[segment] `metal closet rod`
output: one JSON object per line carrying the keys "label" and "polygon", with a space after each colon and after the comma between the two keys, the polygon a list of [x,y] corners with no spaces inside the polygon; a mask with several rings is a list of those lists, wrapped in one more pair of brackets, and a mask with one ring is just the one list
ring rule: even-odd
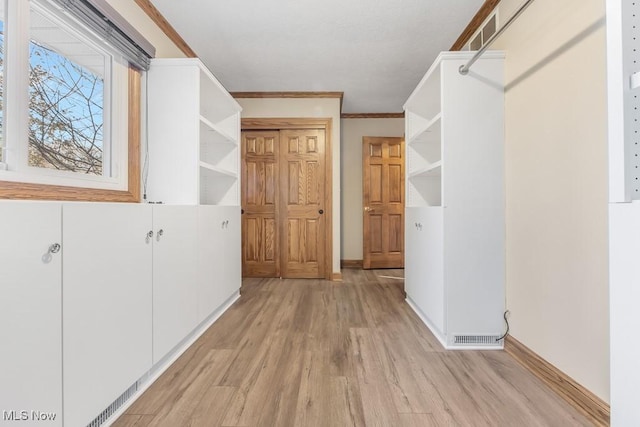
{"label": "metal closet rod", "polygon": [[495,40],[498,37],[510,26],[517,17],[521,15],[524,11],[534,0],[526,0],[518,9],[497,32],[492,35],[487,41],[475,54],[465,65],[460,66],[459,71],[461,75],[467,75],[471,66],[476,62]]}

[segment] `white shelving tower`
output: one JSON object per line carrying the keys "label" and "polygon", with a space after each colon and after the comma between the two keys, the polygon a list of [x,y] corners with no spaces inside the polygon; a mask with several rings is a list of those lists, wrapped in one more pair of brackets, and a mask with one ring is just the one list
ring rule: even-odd
{"label": "white shelving tower", "polygon": [[504,276],[504,106],[503,73],[504,53],[487,51],[474,65],[468,75],[461,75],[457,70],[470,59],[475,52],[443,52],[438,57],[404,105],[407,138],[405,270],[407,301],[446,348],[502,348],[502,341],[497,340],[504,331],[503,314],[505,305]]}
{"label": "white shelving tower", "polygon": [[640,410],[637,397],[640,392],[640,342],[635,339],[640,323],[640,312],[637,305],[640,300],[640,270],[639,266],[640,240],[640,49],[638,49],[640,37],[640,2],[632,0],[606,0],[607,46],[609,178],[609,265],[610,347],[611,425],[620,426],[640,425]]}
{"label": "white shelving tower", "polygon": [[240,193],[239,179],[240,161],[239,139],[240,135],[240,106],[202,63],[196,58],[180,59],[153,59],[148,75],[148,111],[149,169],[147,185],[147,197],[149,201],[176,204],[239,205]]}

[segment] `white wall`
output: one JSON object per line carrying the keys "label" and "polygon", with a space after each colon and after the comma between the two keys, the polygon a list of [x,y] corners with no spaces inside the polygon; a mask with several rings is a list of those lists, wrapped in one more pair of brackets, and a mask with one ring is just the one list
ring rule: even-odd
{"label": "white wall", "polygon": [[332,154],[333,205],[332,210],[333,232],[333,273],[340,273],[340,264],[341,254],[340,241],[341,207],[340,202],[341,198],[340,165],[341,128],[340,117],[340,98],[307,98],[303,99],[285,98],[243,98],[237,100],[243,109],[241,118],[332,118],[332,131],[331,136]]}
{"label": "white wall", "polygon": [[156,48],[156,57],[161,58],[180,58],[185,56],[177,47],[138,5],[132,0],[106,0],[112,7],[130,23]]}
{"label": "white wall", "polygon": [[363,215],[362,194],[363,190],[362,171],[362,136],[369,136],[389,137],[394,136],[400,137],[404,135],[404,119],[400,118],[379,119],[375,118],[364,118],[360,119],[342,119],[341,175],[342,179],[342,239],[341,244],[343,260],[363,260]]}
{"label": "white wall", "polygon": [[[510,311],[511,333],[517,339],[604,400],[609,401],[609,349],[607,193],[608,189],[606,91],[605,9],[603,0],[536,0],[501,37],[493,48],[506,50],[506,222],[507,306]],[[522,0],[503,0],[499,5],[500,20],[505,20]]]}

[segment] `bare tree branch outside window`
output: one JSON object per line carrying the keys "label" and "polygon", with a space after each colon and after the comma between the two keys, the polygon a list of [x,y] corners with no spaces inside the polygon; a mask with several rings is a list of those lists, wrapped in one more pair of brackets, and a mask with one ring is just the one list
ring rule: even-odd
{"label": "bare tree branch outside window", "polygon": [[52,50],[32,40],[30,47],[30,87],[29,91],[30,103],[28,162],[29,166],[70,171],[87,174],[102,175],[103,155],[103,102],[104,82],[103,78]]}

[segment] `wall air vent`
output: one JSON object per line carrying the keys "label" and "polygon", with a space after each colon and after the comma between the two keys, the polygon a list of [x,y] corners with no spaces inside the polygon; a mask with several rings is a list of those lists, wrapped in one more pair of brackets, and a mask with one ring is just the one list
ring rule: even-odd
{"label": "wall air vent", "polygon": [[487,42],[496,32],[498,27],[497,24],[497,12],[495,12],[485,20],[485,21],[480,27],[478,31],[471,37],[470,42],[468,46],[468,50],[475,51],[481,49]]}
{"label": "wall air vent", "polygon": [[87,425],[87,427],[98,427],[102,425],[121,407],[136,393],[139,387],[139,380],[123,393],[112,403],[95,418],[92,422]]}
{"label": "wall air vent", "polygon": [[480,335],[454,335],[454,344],[459,345],[464,345],[501,346],[503,341],[498,339],[501,337],[497,335],[490,335],[486,336]]}

